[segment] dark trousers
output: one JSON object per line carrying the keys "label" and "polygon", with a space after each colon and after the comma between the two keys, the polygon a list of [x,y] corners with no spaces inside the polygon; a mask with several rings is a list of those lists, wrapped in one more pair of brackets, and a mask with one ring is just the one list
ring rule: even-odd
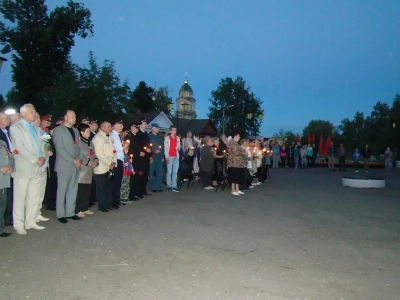
{"label": "dark trousers", "polygon": [[268,180],[269,170],[269,165],[265,165],[264,167],[264,171],[263,176],[264,180]]}
{"label": "dark trousers", "polygon": [[97,174],[99,175],[95,175],[96,185],[96,190],[98,205],[98,210],[103,210],[107,209],[111,207],[112,195],[112,182],[108,180],[106,180],[106,174]]}
{"label": "dark trousers", "polygon": [[96,188],[96,183],[94,178],[93,178],[91,186],[90,201],[90,206],[95,205],[93,204],[97,203]]}
{"label": "dark trousers", "polygon": [[4,221],[6,225],[12,225],[13,223],[13,178],[10,178],[10,184],[11,184],[10,188],[6,188],[7,192],[6,205],[4,213]]}
{"label": "dark trousers", "polygon": [[312,157],[313,156],[306,156],[307,160],[307,167],[311,167]]}
{"label": "dark trousers", "polygon": [[357,171],[358,171],[359,167],[359,161],[354,161],[354,170]]}
{"label": "dark trousers", "polygon": [[138,187],[140,195],[146,195],[147,193],[147,189],[146,189],[149,176],[150,166],[150,159],[148,158],[146,158],[141,176],[139,176],[139,187]]}
{"label": "dark trousers", "polygon": [[339,156],[339,169],[340,171],[344,171],[346,170],[345,163],[345,156],[341,156],[340,158]]}
{"label": "dark trousers", "polygon": [[312,168],[315,168],[316,158],[317,157],[313,155],[312,158],[311,164]]}
{"label": "dark trousers", "polygon": [[123,167],[123,161],[119,160],[117,160],[117,164],[115,168],[113,169],[115,176],[113,181],[111,181],[112,197],[112,205],[118,205],[120,201],[120,194],[122,182],[124,165]]}
{"label": "dark trousers", "polygon": [[243,183],[239,185],[240,190],[244,190],[249,189],[247,188],[251,185],[252,179],[247,168],[244,168]]}
{"label": "dark trousers", "polygon": [[286,163],[286,157],[281,156],[280,159],[281,157],[282,167],[285,167]]}
{"label": "dark trousers", "polygon": [[77,198],[76,202],[75,213],[83,212],[88,210],[89,208],[90,197],[91,189],[92,184],[83,184],[79,183],[78,186]]}
{"label": "dark trousers", "polygon": [[292,156],[288,158],[288,167],[293,168],[294,166],[294,157]]}
{"label": "dark trousers", "polygon": [[140,176],[136,170],[136,172],[135,174],[130,176],[130,186],[129,199],[132,200],[136,197],[141,196],[143,195],[139,194],[139,187],[138,185],[140,181],[139,180],[139,176]]}
{"label": "dark trousers", "polygon": [[4,227],[4,218],[3,218],[6,207],[7,197],[8,192],[9,188],[4,188],[6,189],[0,189],[0,233],[3,233]]}
{"label": "dark trousers", "polygon": [[56,208],[57,189],[58,187],[57,173],[55,172],[48,172],[47,177],[47,181],[44,199],[46,210],[55,210]]}
{"label": "dark trousers", "polygon": [[211,181],[213,173],[213,171],[203,171],[203,187],[207,187],[212,186],[212,182]]}

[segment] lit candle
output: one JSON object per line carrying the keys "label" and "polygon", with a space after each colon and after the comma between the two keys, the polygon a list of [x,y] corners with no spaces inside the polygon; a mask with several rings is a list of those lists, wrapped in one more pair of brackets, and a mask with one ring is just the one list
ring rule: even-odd
{"label": "lit candle", "polygon": [[126,144],[127,142],[129,145],[130,141],[131,140],[126,140]]}
{"label": "lit candle", "polygon": [[133,158],[133,154],[131,154],[130,156],[131,160]]}
{"label": "lit candle", "polygon": [[161,150],[161,145],[159,147]]}
{"label": "lit candle", "polygon": [[152,147],[152,143],[150,143],[150,147]]}
{"label": "lit candle", "polygon": [[148,148],[144,147],[144,151],[145,150]]}

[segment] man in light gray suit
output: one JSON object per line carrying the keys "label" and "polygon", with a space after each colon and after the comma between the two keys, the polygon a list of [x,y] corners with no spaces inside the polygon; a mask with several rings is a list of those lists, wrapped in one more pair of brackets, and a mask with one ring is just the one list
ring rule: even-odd
{"label": "man in light gray suit", "polygon": [[40,133],[33,123],[36,112],[33,104],[26,104],[20,108],[21,119],[10,127],[10,136],[14,150],[13,151],[15,162],[15,172],[11,174],[14,179],[14,188],[13,224],[18,234],[26,234],[26,229],[35,229],[40,230],[46,228],[36,224],[35,220],[37,213],[39,202],[43,200],[40,196],[41,185],[44,183],[43,179],[46,175],[46,171],[42,167],[46,158],[44,143],[42,142]]}
{"label": "man in light gray suit", "polygon": [[58,184],[56,204],[56,210],[58,221],[61,223],[68,223],[68,219],[78,220],[82,219],[75,215],[75,207],[78,188],[79,172],[83,155],[83,152],[79,142],[79,134],[77,129],[73,127],[76,121],[76,116],[74,112],[70,110],[67,110],[64,116],[64,123],[57,127],[53,131],[53,140],[56,150],[56,155],[55,172],[57,172],[58,180]]}

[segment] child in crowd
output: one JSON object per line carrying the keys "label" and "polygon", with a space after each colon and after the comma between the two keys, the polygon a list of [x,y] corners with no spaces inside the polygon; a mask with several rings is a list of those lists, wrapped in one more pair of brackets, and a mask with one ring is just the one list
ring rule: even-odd
{"label": "child in crowd", "polygon": [[131,202],[133,201],[129,198],[130,186],[130,176],[135,174],[135,172],[132,165],[132,158],[134,157],[129,157],[128,153],[129,149],[129,140],[125,140],[123,144],[124,156],[124,167],[122,183],[121,188],[121,199],[123,199],[125,203],[126,202]]}

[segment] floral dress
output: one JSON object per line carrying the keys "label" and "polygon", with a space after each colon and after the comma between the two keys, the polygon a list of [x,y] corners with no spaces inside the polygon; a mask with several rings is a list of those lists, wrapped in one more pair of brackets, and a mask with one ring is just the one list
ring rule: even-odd
{"label": "floral dress", "polygon": [[129,198],[130,186],[130,175],[131,177],[133,171],[133,167],[129,160],[130,160],[128,154],[125,154],[124,157],[124,167],[123,176],[120,194],[121,195],[121,199],[124,199],[125,200]]}

